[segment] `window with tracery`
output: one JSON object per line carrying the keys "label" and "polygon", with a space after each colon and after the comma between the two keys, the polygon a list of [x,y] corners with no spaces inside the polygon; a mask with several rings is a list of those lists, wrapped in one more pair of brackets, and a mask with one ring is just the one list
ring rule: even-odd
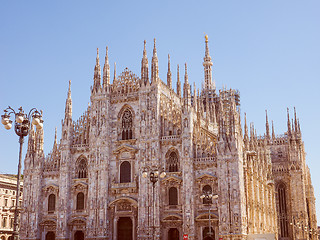
{"label": "window with tracery", "polygon": [[124,183],[131,182],[131,164],[127,161],[125,161],[121,163],[120,168],[120,183]]}
{"label": "window with tracery", "polygon": [[288,237],[288,228],[287,216],[287,212],[286,193],[286,188],[284,184],[282,183],[280,183],[277,190],[278,194],[279,213],[280,227],[280,237]]}
{"label": "window with tracery", "polygon": [[56,197],[55,194],[50,194],[48,198],[48,212],[54,212],[55,210]]}
{"label": "window with tracery", "polygon": [[80,159],[77,163],[76,168],[76,178],[87,178],[87,162],[85,158]]}
{"label": "window with tracery", "polygon": [[[212,189],[210,185],[205,185],[202,190],[202,191],[205,196],[209,194],[212,194]],[[212,198],[204,197],[203,200],[203,204],[211,204],[212,202]]]}
{"label": "window with tracery", "polygon": [[125,110],[122,116],[122,140],[126,140],[131,139],[133,138],[132,133],[133,132],[132,127],[133,123],[132,125],[133,120],[132,118],[132,114],[129,110]]}
{"label": "window with tracery", "polygon": [[84,208],[84,193],[80,192],[77,194],[76,205],[76,210],[83,210]]}
{"label": "window with tracery", "polygon": [[178,205],[178,192],[176,187],[173,187],[169,188],[169,205]]}
{"label": "window with tracery", "polygon": [[178,172],[179,170],[179,160],[177,154],[175,152],[171,152],[167,160],[167,168],[169,172]]}

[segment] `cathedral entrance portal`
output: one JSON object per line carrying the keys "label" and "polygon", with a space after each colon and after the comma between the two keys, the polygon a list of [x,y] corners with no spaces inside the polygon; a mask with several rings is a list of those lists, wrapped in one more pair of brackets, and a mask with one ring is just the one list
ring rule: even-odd
{"label": "cathedral entrance portal", "polygon": [[211,233],[209,233],[209,227],[205,227],[203,230],[203,240],[214,240],[215,238],[215,233],[213,229],[211,227]]}
{"label": "cathedral entrance portal", "polygon": [[130,217],[120,217],[117,223],[117,236],[118,236],[117,240],[132,240],[133,230],[133,226],[132,221]]}
{"label": "cathedral entrance portal", "polygon": [[46,240],[55,240],[55,236],[54,232],[51,231],[47,233],[45,239]]}
{"label": "cathedral entrance portal", "polygon": [[179,230],[176,228],[170,228],[168,232],[168,240],[179,240]]}
{"label": "cathedral entrance portal", "polygon": [[81,231],[76,231],[74,235],[74,240],[84,240],[84,233]]}

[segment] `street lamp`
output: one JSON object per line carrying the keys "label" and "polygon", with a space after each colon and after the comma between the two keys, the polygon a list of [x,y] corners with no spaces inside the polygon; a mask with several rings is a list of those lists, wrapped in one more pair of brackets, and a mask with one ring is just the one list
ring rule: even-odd
{"label": "street lamp", "polygon": [[155,230],[155,195],[154,197],[155,191],[155,185],[159,178],[163,178],[166,176],[166,172],[165,171],[161,171],[161,174],[159,170],[155,168],[150,168],[152,169],[145,168],[143,172],[142,171],[142,176],[143,178],[147,178],[149,174],[150,183],[151,181],[152,183],[152,191],[153,199],[152,197],[153,205],[153,212],[152,229],[152,239],[154,240],[155,238],[154,234]]}
{"label": "street lamp", "polygon": [[213,234],[211,231],[211,214],[210,209],[211,211],[211,206],[210,202],[211,202],[211,204],[213,199],[217,199],[218,197],[218,195],[216,194],[212,194],[212,191],[203,191],[203,193],[204,194],[200,195],[200,199],[202,199],[203,201],[203,199],[207,200],[207,202],[209,206],[209,232],[207,233],[210,238]]}
{"label": "street lamp", "polygon": [[[18,220],[19,211],[18,208],[20,193],[20,186],[21,168],[21,164],[22,148],[24,140],[24,137],[28,135],[30,129],[31,123],[37,127],[37,130],[43,128],[42,112],[39,112],[36,108],[32,108],[29,112],[29,114],[25,114],[21,106],[19,109],[18,108],[19,112],[17,112],[9,106],[8,108],[4,110],[4,114],[1,117],[1,123],[4,125],[5,129],[10,130],[12,126],[12,120],[10,120],[10,116],[12,113],[15,117],[14,126],[15,132],[19,137],[20,148],[19,153],[18,171],[17,180],[17,185],[16,196],[14,216],[13,232],[12,234],[13,240],[19,240],[18,225],[19,225]],[[32,116],[32,121],[30,120]]]}

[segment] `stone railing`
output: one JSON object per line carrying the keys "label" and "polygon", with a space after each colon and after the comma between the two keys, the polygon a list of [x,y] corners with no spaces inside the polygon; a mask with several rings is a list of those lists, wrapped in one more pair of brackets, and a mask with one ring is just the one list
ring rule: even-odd
{"label": "stone railing", "polygon": [[73,143],[72,148],[88,148],[89,146],[89,144],[74,144]]}
{"label": "stone railing", "polygon": [[196,164],[211,163],[215,163],[216,161],[215,157],[201,157],[197,158],[194,158],[194,163]]}
{"label": "stone railing", "polygon": [[168,136],[164,136],[160,139],[163,140],[177,140],[181,138],[181,135],[170,135]]}

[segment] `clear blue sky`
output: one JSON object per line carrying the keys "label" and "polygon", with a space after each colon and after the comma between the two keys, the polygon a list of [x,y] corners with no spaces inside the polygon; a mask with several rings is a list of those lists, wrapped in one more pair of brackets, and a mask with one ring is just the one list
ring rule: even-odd
{"label": "clear blue sky", "polygon": [[[21,104],[26,110],[35,107],[44,110],[45,148],[46,154],[51,150],[54,138],[54,129],[57,125],[59,138],[67,93],[68,81],[72,81],[73,116],[75,120],[84,112],[89,100],[96,54],[96,47],[100,48],[101,65],[103,65],[106,45],[108,45],[112,73],[113,62],[117,62],[117,74],[127,67],[139,76],[144,39],[147,40],[147,49],[150,64],[152,53],[153,38],[157,38],[157,46],[161,79],[166,80],[167,54],[171,55],[172,73],[176,75],[176,64],[188,64],[189,82],[195,82],[199,88],[203,79],[204,31],[209,37],[210,53],[213,58],[214,77],[218,88],[225,86],[239,89],[241,93],[241,111],[247,113],[248,121],[255,123],[258,134],[263,134],[265,129],[265,109],[268,109],[269,119],[274,120],[276,133],[280,134],[286,131],[286,107],[290,108],[292,113],[295,105],[300,120],[307,156],[307,161],[310,168],[317,201],[317,215],[320,222],[320,158],[319,143],[320,131],[319,127],[320,111],[319,103],[320,87],[320,1],[282,0],[249,1],[243,0],[175,1],[83,1],[2,1],[0,7],[0,111],[10,105],[17,109]],[[13,130],[7,131],[3,127],[0,132],[1,173],[16,173],[18,156],[18,139]]]}

